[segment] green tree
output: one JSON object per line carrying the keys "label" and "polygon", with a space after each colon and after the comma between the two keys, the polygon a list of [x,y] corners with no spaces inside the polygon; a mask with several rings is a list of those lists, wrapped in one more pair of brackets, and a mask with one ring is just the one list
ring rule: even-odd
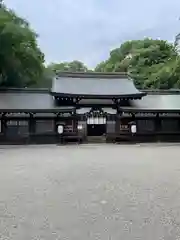
{"label": "green tree", "polygon": [[155,40],[146,38],[148,39],[128,41],[121,45],[120,48],[117,48],[110,52],[110,56],[108,60],[101,63],[96,66],[95,70],[106,72],[128,72],[130,76],[134,79],[136,86],[140,88],[161,88],[166,89],[180,86],[179,83],[179,77],[180,61],[175,46],[163,40]]}
{"label": "green tree", "polygon": [[88,70],[88,68],[84,65],[85,64],[79,61],[75,60],[71,62],[69,62],[53,63],[48,66],[48,68],[52,70],[54,72],[59,72],[63,71],[72,72],[87,72]]}
{"label": "green tree", "polygon": [[34,84],[30,86],[32,87],[37,88],[46,88],[50,89],[52,86],[52,80],[55,76],[55,74],[52,70],[47,67],[44,67],[44,70],[42,76],[41,74],[41,78]]}
{"label": "green tree", "polygon": [[179,57],[174,46],[162,40],[156,40],[144,39],[144,47],[134,50],[130,63],[128,70],[129,72],[135,80],[136,85],[141,88],[160,88],[166,89],[173,88],[177,79],[174,78],[174,73],[175,69],[176,61]]}
{"label": "green tree", "polygon": [[0,68],[0,86],[13,87],[23,87],[31,85],[36,83],[41,77],[43,73],[44,67],[43,65],[44,61],[44,55],[40,50],[37,44],[37,37],[36,33],[32,30],[27,22],[23,19],[17,16],[13,11],[8,9],[1,3],[0,14]]}
{"label": "green tree", "polygon": [[97,72],[113,72],[114,66],[114,64],[107,60],[108,61],[104,61],[100,63],[95,67],[94,71]]}

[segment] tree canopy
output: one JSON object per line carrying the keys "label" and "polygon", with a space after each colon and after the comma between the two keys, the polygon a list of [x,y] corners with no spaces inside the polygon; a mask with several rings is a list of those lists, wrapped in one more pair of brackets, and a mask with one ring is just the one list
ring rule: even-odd
{"label": "tree canopy", "polygon": [[38,81],[42,75],[44,70],[44,54],[40,50],[37,44],[37,35],[30,27],[27,21],[17,16],[13,11],[6,8],[1,1],[0,14],[0,68],[0,86],[11,87],[21,87],[28,86],[34,84]]}
{"label": "tree canopy", "polygon": [[79,61],[75,60],[71,62],[69,62],[53,63],[48,66],[48,68],[54,72],[66,71],[69,72],[87,72],[88,70],[88,69],[85,65],[85,64]]}
{"label": "tree canopy", "polygon": [[175,88],[180,87],[180,57],[177,52],[175,46],[163,40],[155,40],[147,38],[143,40],[138,40],[128,41],[123,44],[118,48],[111,51],[109,59],[101,63],[96,66],[95,71],[104,72],[128,72],[130,76],[134,79],[136,86],[140,88],[153,88],[164,89]]}

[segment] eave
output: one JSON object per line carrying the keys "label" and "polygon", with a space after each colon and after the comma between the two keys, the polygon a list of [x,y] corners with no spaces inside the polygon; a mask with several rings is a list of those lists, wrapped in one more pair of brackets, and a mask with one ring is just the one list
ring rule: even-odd
{"label": "eave", "polygon": [[78,94],[61,93],[53,92],[51,92],[51,95],[55,97],[66,98],[72,98],[89,99],[121,99],[125,100],[123,99],[131,100],[140,99],[145,96],[147,95],[147,93],[141,92],[133,94],[129,94],[113,95],[96,95],[82,94],[84,95]]}
{"label": "eave", "polygon": [[0,112],[3,113],[23,113],[21,112],[28,113],[53,113],[66,112],[64,113],[70,112],[75,110],[75,107],[70,108],[68,107],[69,108],[57,109],[59,108],[55,109],[0,109]]}

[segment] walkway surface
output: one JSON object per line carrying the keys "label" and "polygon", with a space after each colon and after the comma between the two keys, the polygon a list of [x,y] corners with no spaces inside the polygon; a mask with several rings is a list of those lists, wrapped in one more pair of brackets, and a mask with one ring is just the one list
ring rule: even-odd
{"label": "walkway surface", "polygon": [[180,145],[136,145],[109,145],[57,146],[1,147],[0,152],[0,239],[7,240],[97,240],[143,240],[180,239]]}

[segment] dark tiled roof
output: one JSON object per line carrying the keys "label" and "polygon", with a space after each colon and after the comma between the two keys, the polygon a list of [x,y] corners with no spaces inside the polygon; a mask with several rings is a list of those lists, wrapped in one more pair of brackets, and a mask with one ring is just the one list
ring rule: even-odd
{"label": "dark tiled roof", "polygon": [[[30,112],[53,112],[70,111],[74,109],[73,107],[56,106],[53,97],[48,90],[24,90],[26,89],[18,90],[11,90],[5,91],[0,88],[0,111],[3,112],[18,112],[26,110]],[[134,100],[130,101],[132,107],[123,107],[124,110],[138,110],[151,111],[149,110],[156,111],[180,111],[180,93],[168,94],[166,91],[166,94],[156,93],[158,94],[149,94],[140,100]],[[93,106],[93,101],[92,104]]]}
{"label": "dark tiled roof", "polygon": [[131,108],[134,109],[139,109],[150,110],[161,111],[165,110],[169,111],[173,110],[180,111],[180,94],[148,94],[148,95],[144,97],[140,100],[132,100],[131,103]]}
{"label": "dark tiled roof", "polygon": [[[68,109],[67,107],[59,107],[55,106],[53,96],[47,91],[35,91],[17,90],[1,92],[3,91],[1,89],[0,94],[0,111],[6,111],[4,110],[15,111],[20,111],[25,110],[35,112],[35,111],[40,112],[48,112],[52,111],[56,112],[61,111]],[[72,108],[71,106],[69,109]]]}
{"label": "dark tiled roof", "polygon": [[96,96],[108,98],[117,97],[132,97],[137,98],[146,95],[140,92],[136,89],[132,80],[128,78],[127,74],[117,74],[87,73],[59,73],[58,77],[54,78],[52,88],[52,93],[55,95],[78,96],[91,97],[98,97]]}

